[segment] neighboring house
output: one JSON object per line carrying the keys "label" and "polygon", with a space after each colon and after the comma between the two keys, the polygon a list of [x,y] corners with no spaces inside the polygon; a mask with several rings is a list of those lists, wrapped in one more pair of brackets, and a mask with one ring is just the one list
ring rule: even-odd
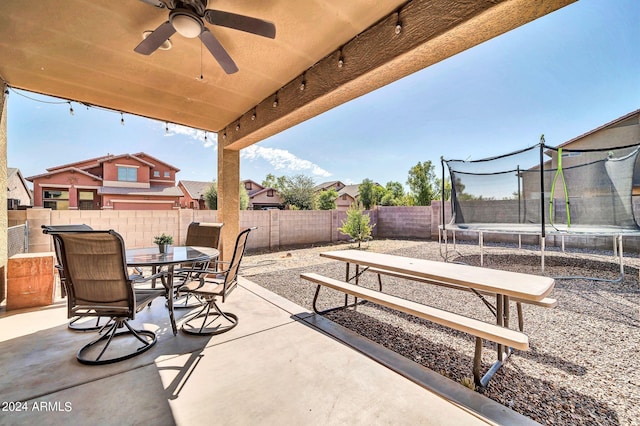
{"label": "neighboring house", "polygon": [[336,190],[338,192],[346,186],[341,182],[339,181],[328,181],[330,182],[325,182],[315,186],[314,191],[315,192],[317,193],[324,190],[328,190],[332,188]]}
{"label": "neighboring house", "polygon": [[34,207],[42,207],[57,210],[96,210],[100,209],[127,210],[164,210],[178,208],[182,192],[175,185],[175,176],[179,169],[142,152],[135,154],[109,155],[46,169],[47,173],[26,178],[34,184]]}
{"label": "neighboring house", "polygon": [[18,168],[7,168],[7,208],[10,210],[15,210],[22,206],[33,206],[33,199],[31,191],[28,187],[28,185]]}
{"label": "neighboring house", "polygon": [[249,202],[248,209],[258,210],[265,209],[272,209],[276,208],[281,209],[283,208],[283,200],[276,189],[272,188],[266,188],[252,180],[244,180],[240,182],[243,185],[249,196]]}
{"label": "neighboring house", "polygon": [[178,182],[178,188],[182,191],[183,195],[180,200],[180,204],[181,208],[196,209],[203,210],[208,209],[203,195],[208,191],[213,184],[213,182],[192,181],[181,181]]}
{"label": "neighboring house", "polygon": [[[636,144],[640,144],[640,108],[568,141],[558,146],[558,148],[569,149],[593,149],[621,147]],[[636,163],[633,181],[633,195],[640,195],[640,155]],[[573,161],[578,161],[578,159],[569,155],[563,155],[563,168],[571,167]],[[557,160],[555,152],[550,152],[553,154],[552,167],[557,167]]]}
{"label": "neighboring house", "polygon": [[359,201],[359,188],[360,184],[355,184],[351,185],[346,185],[341,188],[338,192],[338,197],[336,200],[336,209],[345,211],[355,202]]}

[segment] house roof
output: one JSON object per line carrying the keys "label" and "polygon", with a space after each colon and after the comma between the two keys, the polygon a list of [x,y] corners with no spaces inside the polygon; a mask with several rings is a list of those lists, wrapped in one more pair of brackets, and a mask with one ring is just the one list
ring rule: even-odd
{"label": "house roof", "polygon": [[347,195],[354,199],[356,199],[359,195],[359,188],[360,184],[353,184],[351,185],[347,185],[339,191],[338,190],[338,195],[341,196],[346,194]]}
{"label": "house roof", "polygon": [[18,168],[9,168],[11,167],[7,168],[7,181],[8,181],[15,175],[17,175],[21,183],[24,187],[24,188],[31,196],[31,191],[28,186],[25,179],[22,175],[22,174]]}
{"label": "house roof", "polygon": [[102,178],[93,174],[86,172],[86,171],[76,167],[68,167],[66,168],[58,169],[54,169],[47,173],[42,174],[29,177],[26,178],[27,180],[32,182],[36,179],[52,176],[57,174],[69,172],[74,173],[79,173],[91,178],[95,180],[102,181]]}
{"label": "house roof", "polygon": [[267,187],[248,193],[249,197],[252,198],[254,197],[270,190],[272,190],[278,193],[277,189],[268,187]]}
{"label": "house roof", "polygon": [[559,145],[556,147],[559,148],[564,147],[584,138],[599,131],[616,125],[626,120],[635,116],[640,119],[640,109],[638,109],[613,120],[596,128],[585,133]]}
{"label": "house roof", "polygon": [[178,187],[171,187],[153,186],[149,188],[134,188],[112,187],[102,187],[98,188],[98,194],[103,195],[137,195],[160,196],[180,197],[184,195]]}
{"label": "house roof", "polygon": [[[106,156],[102,156],[83,160],[52,167],[45,169],[50,172],[60,169],[65,169],[73,167],[84,169],[88,167],[93,167],[98,165],[101,160],[112,157],[114,156],[111,154],[107,154]],[[79,165],[86,164],[89,163],[96,163],[91,166],[86,166],[79,167]]]}
{"label": "house roof", "polygon": [[264,188],[265,187],[255,181],[250,179],[246,179],[241,181],[242,185],[243,185],[248,182],[250,182],[253,184],[258,188],[247,191],[247,192],[250,197],[254,195],[256,193],[263,190]]}
{"label": "house roof", "polygon": [[206,193],[213,184],[214,182],[181,180],[178,182],[178,186],[182,186],[187,193],[187,195],[193,199],[198,199]]}
{"label": "house roof", "polygon": [[332,181],[324,182],[319,184],[314,187],[314,191],[320,191],[328,188],[337,184],[344,185],[341,181],[339,181],[335,180],[337,181]]}
{"label": "house roof", "polygon": [[155,164],[145,160],[142,158],[135,155],[129,154],[122,154],[118,155],[114,155],[106,157],[104,157],[98,160],[98,163],[101,163],[114,161],[121,158],[133,159],[152,168],[156,167],[156,165]]}
{"label": "house roof", "polygon": [[174,166],[144,152],[138,152],[140,153],[131,154],[137,158],[146,159],[146,158],[150,159],[156,163],[161,163],[167,166],[171,169],[175,171],[176,173],[180,171],[181,170]]}

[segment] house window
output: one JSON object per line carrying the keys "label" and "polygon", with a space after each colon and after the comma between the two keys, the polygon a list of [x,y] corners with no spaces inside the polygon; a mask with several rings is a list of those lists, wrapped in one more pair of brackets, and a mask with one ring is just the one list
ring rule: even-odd
{"label": "house window", "polygon": [[274,197],[274,190],[268,190],[267,193],[267,197]]}
{"label": "house window", "polygon": [[245,188],[246,190],[250,190],[252,189],[252,185],[251,182],[245,182]]}
{"label": "house window", "polygon": [[165,171],[164,173],[164,177],[166,178],[170,178],[170,176],[171,176],[169,171]]}
{"label": "house window", "polygon": [[156,177],[160,177],[160,172],[156,170],[153,172],[153,176]]}
{"label": "house window", "polygon": [[345,194],[346,195],[342,195],[341,198],[343,200],[347,200],[347,195]]}
{"label": "house window", "polygon": [[118,169],[118,181],[137,182],[137,168],[133,167],[127,167],[119,166]]}
{"label": "house window", "polygon": [[53,210],[69,210],[69,191],[47,190],[43,190],[43,208],[50,208]]}

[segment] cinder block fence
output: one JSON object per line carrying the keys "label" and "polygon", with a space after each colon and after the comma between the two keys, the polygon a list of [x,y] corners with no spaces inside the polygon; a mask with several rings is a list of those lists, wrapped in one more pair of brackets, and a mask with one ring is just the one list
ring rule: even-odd
{"label": "cinder block fence", "polygon": [[[29,253],[48,252],[53,250],[51,238],[41,232],[41,225],[55,225],[84,223],[96,229],[114,229],[123,235],[128,248],[152,246],[154,236],[164,232],[172,235],[178,244],[184,243],[188,226],[192,221],[205,222],[217,222],[217,211],[180,209],[161,211],[123,210],[118,211],[100,210],[89,211],[83,210],[58,211],[47,209],[9,210],[9,224],[28,223]],[[346,241],[350,238],[337,231],[346,218],[346,211],[324,211],[261,210],[257,211],[240,211],[240,227],[256,226],[257,230],[253,232],[248,243],[248,250],[278,250],[286,247]],[[438,227],[442,221],[440,201],[434,201],[431,206],[415,207],[381,207],[364,212],[370,216],[373,238],[396,238],[438,240]],[[575,236],[565,238],[565,246],[570,247],[612,249],[611,239],[601,237]],[[514,235],[496,234],[485,234],[484,242],[506,242],[517,243],[518,237]],[[625,251],[638,252],[640,247],[640,238],[629,238],[624,241]],[[477,234],[458,233],[457,240],[477,240]],[[561,241],[555,237],[547,237],[547,246],[561,245]],[[450,220],[450,210],[447,202],[445,220]],[[526,242],[535,243],[535,238],[529,237]]]}

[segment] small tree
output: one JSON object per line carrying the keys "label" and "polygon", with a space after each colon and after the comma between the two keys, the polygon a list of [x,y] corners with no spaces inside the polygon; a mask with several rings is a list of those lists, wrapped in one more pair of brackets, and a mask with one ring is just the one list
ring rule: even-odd
{"label": "small tree", "polygon": [[334,187],[330,189],[320,192],[317,198],[317,206],[319,210],[331,210],[336,209],[336,199],[338,198],[338,194]]}
{"label": "small tree", "polygon": [[375,203],[374,182],[369,179],[364,179],[360,185],[358,189],[360,201],[364,207],[364,209],[369,210]]}
{"label": "small tree", "polygon": [[353,240],[358,242],[358,248],[361,248],[361,242],[371,238],[371,231],[374,226],[370,226],[370,217],[364,214],[362,207],[353,203],[347,211],[347,217],[345,221],[343,221],[342,226],[338,229],[342,234],[350,236]]}
{"label": "small tree", "polygon": [[[213,182],[212,184],[203,195],[206,204],[209,209],[213,210],[217,210],[218,204],[218,199],[217,182]],[[249,197],[244,185],[240,185],[239,196],[240,210],[247,210],[249,202]]]}

